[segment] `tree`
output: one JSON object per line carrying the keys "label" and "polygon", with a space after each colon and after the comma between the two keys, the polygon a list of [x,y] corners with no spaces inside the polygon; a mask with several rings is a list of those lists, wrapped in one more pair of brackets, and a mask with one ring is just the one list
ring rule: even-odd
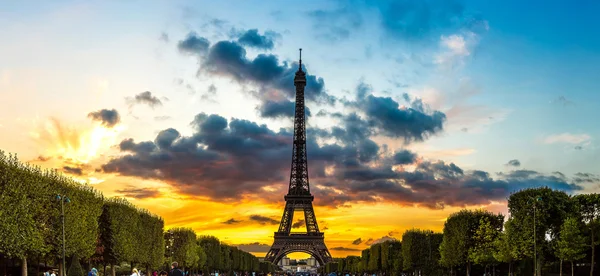
{"label": "tree", "polygon": [[165,233],[165,251],[171,262],[172,261],[176,261],[181,264],[182,268],[188,268],[188,266],[193,266],[197,263],[199,259],[197,247],[196,234],[191,228],[172,228]]}
{"label": "tree", "polygon": [[474,237],[482,218],[487,217],[492,227],[501,229],[504,216],[501,214],[494,214],[490,212],[482,210],[470,211],[472,210],[462,210],[458,212],[451,214],[446,221],[444,225],[443,238],[440,248],[440,252],[441,256],[440,261],[441,264],[452,269],[454,266],[466,265],[467,269],[467,275],[470,275],[470,266],[472,261],[469,257],[469,253],[476,244]]}
{"label": "tree", "polygon": [[600,194],[593,193],[595,194],[582,194],[574,196],[573,200],[578,208],[580,216],[582,217],[582,220],[586,225],[590,234],[589,246],[591,247],[591,256],[590,261],[591,265],[590,272],[590,276],[594,276],[595,258],[595,249],[596,245],[600,244],[597,233],[600,228]]}
{"label": "tree", "polygon": [[[206,263],[205,265],[207,269],[207,273],[210,273],[221,268],[221,250],[220,241],[216,237],[212,236],[202,236],[199,240],[199,244],[203,249],[206,254]],[[250,267],[244,266],[244,271],[250,271]]]}
{"label": "tree", "polygon": [[403,268],[416,273],[420,272],[424,275],[436,275],[440,272],[438,270],[439,248],[443,238],[442,233],[435,233],[429,230],[412,229],[405,232],[402,237],[402,252]]}
{"label": "tree", "polygon": [[513,230],[511,226],[511,218],[504,224],[504,232],[500,232],[497,239],[494,242],[494,250],[493,255],[496,260],[500,262],[509,263],[509,275],[512,275],[512,264],[514,259],[513,255],[513,251],[514,243],[510,240],[514,235]]}
{"label": "tree", "polygon": [[116,272],[115,265],[125,261],[133,261],[136,250],[137,240],[136,234],[133,230],[137,224],[137,211],[133,205],[123,199],[112,198],[106,201],[102,209],[102,214],[100,217],[100,238],[103,249],[103,258],[106,263],[111,265],[111,274],[115,276]]}
{"label": "tree", "polygon": [[562,264],[563,260],[570,261],[572,270],[572,275],[574,275],[574,268],[573,261],[581,259],[585,257],[585,251],[586,243],[585,238],[582,234],[580,230],[581,226],[579,220],[575,218],[567,218],[560,230],[560,237],[556,245],[556,255],[561,261],[561,267],[560,272],[562,276]]}
{"label": "tree", "polygon": [[391,247],[390,258],[391,259],[390,264],[390,268],[394,273],[394,275],[399,275],[403,270],[402,246],[402,242],[392,242],[390,246]]}
{"label": "tree", "polygon": [[487,266],[492,265],[493,274],[495,275],[495,271],[494,267],[497,262],[493,254],[496,252],[495,243],[502,229],[502,225],[500,221],[495,221],[493,226],[489,217],[481,217],[480,220],[478,229],[477,229],[473,238],[474,244],[469,250],[469,260],[475,264],[484,265],[487,271]]}
{"label": "tree", "polygon": [[370,251],[367,247],[367,249],[364,249],[361,253],[361,263],[360,268],[361,266],[361,271],[359,272],[369,272],[369,268],[368,266],[370,258]]}
{"label": "tree", "polygon": [[373,272],[377,272],[381,270],[381,245],[382,244],[378,243],[370,246],[369,251],[368,270]]}
{"label": "tree", "polygon": [[71,265],[68,270],[68,276],[81,276],[85,274],[85,272],[82,267],[80,263],[79,258],[75,255],[74,254],[71,261]]}
{"label": "tree", "polygon": [[[27,256],[31,254],[38,254],[43,253],[48,249],[45,242],[45,236],[46,218],[43,210],[45,201],[49,201],[49,198],[44,199],[40,194],[36,194],[37,191],[48,191],[47,183],[43,181],[42,173],[39,169],[22,165],[18,160],[16,156],[6,156],[3,151],[0,151],[0,230],[0,254],[13,258],[18,258],[22,260],[22,275],[27,275]],[[47,193],[41,193],[42,196]]]}

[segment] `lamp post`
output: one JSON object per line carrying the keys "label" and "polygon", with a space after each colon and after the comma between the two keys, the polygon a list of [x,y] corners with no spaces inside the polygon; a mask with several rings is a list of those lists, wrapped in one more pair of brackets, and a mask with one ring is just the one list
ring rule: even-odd
{"label": "lamp post", "polygon": [[537,266],[537,244],[536,225],[536,203],[537,201],[541,201],[542,199],[541,197],[537,197],[537,198],[530,197],[533,203],[534,216],[533,229],[534,251],[534,276],[537,276],[538,267]]}
{"label": "lamp post", "polygon": [[66,274],[65,253],[66,249],[65,244],[65,222],[64,217],[65,219],[64,212],[64,202],[68,203],[71,201],[70,200],[67,196],[58,194],[60,195],[56,195],[56,199],[61,202],[61,209],[62,229],[62,267],[61,276],[67,275]]}

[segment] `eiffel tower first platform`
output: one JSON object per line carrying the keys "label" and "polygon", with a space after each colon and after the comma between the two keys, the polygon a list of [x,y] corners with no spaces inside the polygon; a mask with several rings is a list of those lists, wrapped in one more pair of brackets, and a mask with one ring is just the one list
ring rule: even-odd
{"label": "eiffel tower first platform", "polygon": [[[282,217],[278,231],[274,233],[274,242],[264,260],[276,264],[289,253],[294,252],[303,252],[312,255],[319,263],[322,266],[333,260],[324,242],[324,233],[320,231],[312,204],[314,197],[310,192],[308,172],[306,140],[304,89],[306,85],[306,76],[302,69],[301,50],[300,48],[300,57],[298,70],[295,74],[294,83],[296,90],[293,148],[290,181],[288,194],[284,197],[286,204]],[[303,211],[305,218],[306,232],[291,232],[293,220],[294,211]]]}

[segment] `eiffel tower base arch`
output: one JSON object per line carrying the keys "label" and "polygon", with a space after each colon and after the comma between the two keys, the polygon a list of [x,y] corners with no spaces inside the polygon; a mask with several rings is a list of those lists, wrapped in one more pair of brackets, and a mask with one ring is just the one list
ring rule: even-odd
{"label": "eiffel tower base arch", "polygon": [[324,238],[323,233],[313,234],[313,235],[306,233],[295,234],[291,233],[276,233],[274,242],[270,250],[266,255],[265,260],[277,265],[281,259],[290,253],[297,252],[301,252],[309,254],[314,257],[321,267],[327,263],[332,261],[332,258],[324,242]]}

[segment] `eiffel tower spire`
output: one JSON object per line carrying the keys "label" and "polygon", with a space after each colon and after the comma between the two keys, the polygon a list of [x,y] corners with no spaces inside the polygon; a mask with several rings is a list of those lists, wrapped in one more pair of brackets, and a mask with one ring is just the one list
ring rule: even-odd
{"label": "eiffel tower spire", "polygon": [[[306,144],[306,129],[304,91],[306,84],[306,74],[302,69],[301,50],[300,50],[299,68],[295,74],[294,83],[296,91],[293,146],[292,153],[292,161],[288,194],[284,197],[286,204],[282,217],[278,231],[274,233],[274,242],[270,250],[266,255],[265,260],[277,264],[279,260],[289,253],[294,252],[305,252],[310,254],[318,261],[320,265],[330,262],[332,258],[324,242],[324,233],[320,232],[312,203],[314,197],[310,192],[310,188],[308,174],[308,166]],[[291,232],[293,220],[294,211],[303,211],[305,224],[306,228],[306,232]]]}

